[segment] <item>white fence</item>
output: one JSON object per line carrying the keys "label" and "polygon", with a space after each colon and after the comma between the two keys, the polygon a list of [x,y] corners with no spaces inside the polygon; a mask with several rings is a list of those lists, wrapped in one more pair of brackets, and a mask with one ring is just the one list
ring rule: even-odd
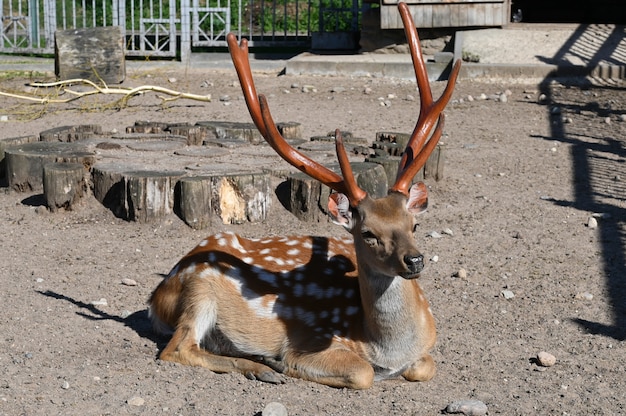
{"label": "white fence", "polygon": [[1,32],[0,53],[54,54],[54,33],[58,30],[105,26],[120,26],[125,34],[127,56],[188,57],[193,47],[226,47],[226,33],[232,32],[250,39],[250,46],[286,46],[307,48],[310,44],[313,31],[336,30],[336,28],[324,29],[328,20],[337,27],[337,22],[344,20],[350,21],[351,30],[356,30],[354,24],[359,12],[360,0],[145,0],[0,0],[0,26]]}

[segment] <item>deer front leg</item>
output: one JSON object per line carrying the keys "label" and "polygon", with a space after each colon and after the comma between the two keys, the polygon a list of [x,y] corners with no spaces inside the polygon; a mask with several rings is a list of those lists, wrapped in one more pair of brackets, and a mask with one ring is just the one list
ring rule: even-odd
{"label": "deer front leg", "polygon": [[402,375],[406,380],[411,381],[427,381],[433,378],[435,374],[436,370],[435,364],[430,354],[424,354],[420,359],[412,364]]}
{"label": "deer front leg", "polygon": [[217,355],[201,348],[196,341],[194,330],[187,326],[179,326],[174,333],[171,339],[159,357],[162,360],[175,362],[186,365],[204,367],[216,373],[238,372],[250,379],[254,379],[275,384],[280,384],[285,382],[284,377],[265,365],[243,358],[230,357]]}
{"label": "deer front leg", "polygon": [[284,359],[287,365],[286,374],[290,376],[338,388],[366,389],[372,386],[374,379],[374,370],[370,364],[352,351],[345,349],[333,349],[332,348],[317,353],[297,354],[289,355]]}

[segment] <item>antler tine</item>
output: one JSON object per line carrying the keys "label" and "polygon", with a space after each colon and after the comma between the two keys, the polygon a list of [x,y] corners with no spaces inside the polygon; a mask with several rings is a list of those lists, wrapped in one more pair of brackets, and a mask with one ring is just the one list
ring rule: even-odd
{"label": "antler tine", "polygon": [[236,36],[232,33],[227,33],[227,41],[231,57],[238,76],[247,106],[252,119],[257,128],[264,138],[266,135],[266,127],[263,121],[260,110],[259,102],[250,67],[248,51],[248,39],[242,38],[238,46]]}
{"label": "antler tine", "polygon": [[367,194],[365,191],[358,186],[343,143],[343,139],[340,131],[338,128],[335,132],[336,150],[346,189],[346,194],[350,201],[352,206],[357,206],[359,202],[365,198]]}
{"label": "antler tine", "polygon": [[[447,104],[452,94],[460,68],[460,60],[455,63],[447,84],[441,96],[437,101],[433,102],[432,94],[416,28],[408,7],[405,3],[399,3],[398,7],[404,26],[410,49],[420,95],[420,111],[417,123],[400,162],[396,182],[390,190],[407,194],[410,183],[417,172],[424,164],[441,136],[443,119],[440,115]],[[437,123],[437,128],[430,140],[435,139],[435,134],[439,134],[432,145],[425,146],[431,131]]]}

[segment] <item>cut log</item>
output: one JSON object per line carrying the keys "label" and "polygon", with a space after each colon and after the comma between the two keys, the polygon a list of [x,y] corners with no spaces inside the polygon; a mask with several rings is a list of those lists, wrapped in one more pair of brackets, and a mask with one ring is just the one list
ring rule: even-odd
{"label": "cut log", "polygon": [[[302,173],[298,172],[289,176],[285,187],[287,194],[279,193],[279,198],[286,209],[292,213],[301,220],[311,222],[318,222],[325,221],[327,217],[327,204],[330,188]],[[378,164],[361,162],[351,164],[358,185],[372,197],[377,198],[387,195],[388,181],[383,166]],[[331,165],[330,169],[339,173],[340,169],[338,165]]]}
{"label": "cut log", "polygon": [[8,147],[22,144],[31,143],[39,141],[39,137],[36,135],[27,135],[29,136],[24,136],[12,138],[0,139],[0,186],[4,187],[8,186],[7,177],[7,169],[5,157],[5,149]]}
{"label": "cut log", "polygon": [[134,133],[157,134],[161,134],[166,132],[170,124],[162,122],[142,121],[136,121],[134,125],[126,128],[126,133]]}
{"label": "cut log", "polygon": [[211,182],[212,178],[207,176],[201,177],[185,177],[180,179],[177,185],[177,202],[175,205],[175,210],[180,217],[186,224],[195,229],[204,229],[210,226],[211,222]]}
{"label": "cut log", "polygon": [[280,122],[276,124],[277,129],[286,140],[295,139],[302,139],[302,128],[300,123],[296,122]]}
{"label": "cut log", "polygon": [[265,141],[253,123],[214,121],[201,121],[195,124],[204,127],[207,129],[209,139],[214,138],[220,140],[225,140],[229,141],[233,140],[240,141],[251,144],[259,144]]}
{"label": "cut log", "polygon": [[48,207],[52,212],[56,212],[59,208],[72,209],[86,195],[88,188],[87,182],[85,176],[86,172],[83,164],[73,163],[49,163],[44,166],[43,187],[45,200]]}
{"label": "cut log", "polygon": [[110,163],[106,164],[98,163],[92,169],[91,181],[93,187],[92,191],[95,198],[107,208],[111,210],[117,218],[127,218],[126,209],[124,186],[123,176],[124,172],[133,171],[138,167],[122,164]]}
{"label": "cut log", "polygon": [[97,137],[102,135],[102,127],[99,125],[78,125],[74,126],[64,126],[42,131],[40,134],[40,140],[46,142],[73,142],[90,138]]}
{"label": "cut log", "polygon": [[423,170],[423,174],[424,178],[431,178],[437,181],[444,179],[445,151],[445,145],[440,143],[435,147],[432,153],[429,157],[425,165]]}
{"label": "cut log", "polygon": [[208,137],[208,133],[206,127],[201,126],[181,125],[174,125],[168,127],[168,131],[173,135],[187,137],[187,145],[192,146],[201,146]]}
{"label": "cut log", "polygon": [[58,78],[62,80],[76,79],[77,78],[90,80],[96,83],[119,84],[125,80],[125,62],[124,39],[120,26],[109,26],[64,30],[55,32],[55,72]]}
{"label": "cut log", "polygon": [[146,223],[159,219],[173,212],[174,202],[174,185],[179,178],[185,175],[185,172],[134,171],[132,172],[123,172],[123,177],[126,218],[131,221]]}
{"label": "cut log", "polygon": [[19,192],[38,190],[43,189],[43,166],[49,163],[59,162],[78,163],[84,166],[88,171],[95,162],[95,154],[82,145],[75,143],[49,142],[35,142],[10,147],[5,149],[5,156],[6,162],[8,183],[11,188]]}
{"label": "cut log", "polygon": [[224,224],[238,224],[246,222],[257,222],[265,220],[271,205],[271,196],[272,190],[269,175],[265,173],[238,174],[213,176],[211,183],[211,203],[212,211],[216,213]]}

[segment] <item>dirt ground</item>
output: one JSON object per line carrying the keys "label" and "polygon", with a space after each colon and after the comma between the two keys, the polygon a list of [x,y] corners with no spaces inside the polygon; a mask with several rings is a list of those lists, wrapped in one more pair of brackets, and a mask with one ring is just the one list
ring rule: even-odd
{"label": "dirt ground", "polygon": [[[461,80],[447,109],[445,177],[440,182],[427,181],[431,189],[429,211],[420,217],[415,239],[429,260],[420,283],[431,303],[439,335],[433,354],[438,370],[434,379],[423,384],[396,380],[379,382],[367,391],[349,391],[292,379],[279,386],[249,380],[238,374],[219,374],[156,360],[167,340],[152,334],[146,313],[146,301],[162,276],[207,234],[226,229],[254,237],[282,234],[342,235],[346,231],[329,223],[307,225],[282,209],[274,209],[265,223],[215,226],[212,230],[194,231],[174,215],[154,224],[124,222],[92,199],[74,211],[51,213],[44,208],[40,193],[26,194],[0,188],[0,297],[2,306],[0,348],[0,415],[110,415],[135,414],[164,415],[257,415],[271,402],[281,402],[291,415],[434,415],[458,399],[476,399],[486,403],[490,415],[613,415],[626,413],[626,97],[624,84],[570,86],[557,83],[488,82]],[[412,131],[419,107],[413,82],[388,79],[287,76],[256,74],[257,88],[268,96],[275,119],[301,122],[306,135],[321,135],[338,128],[373,140],[377,131]],[[175,74],[143,72],[131,73],[125,85],[153,84],[215,97],[211,103],[177,100],[163,107],[153,93],[132,99],[127,109],[93,109],[104,97],[90,97],[70,104],[41,106],[1,97],[0,114],[10,118],[0,124],[0,138],[17,137],[64,125],[92,123],[120,131],[138,120],[192,122],[205,120],[250,121],[233,71],[188,72]],[[535,357],[543,350],[557,357],[553,367],[538,367]],[[1,80],[2,90],[24,90],[25,78]],[[509,89],[506,103],[493,98]],[[302,93],[303,85],[315,86],[316,92]],[[126,277],[135,280],[136,286],[121,284]],[[432,84],[437,97],[444,84]],[[456,275],[461,268],[467,271],[466,278]],[[436,230],[442,238],[428,236]],[[229,102],[217,99],[228,94]]]}

